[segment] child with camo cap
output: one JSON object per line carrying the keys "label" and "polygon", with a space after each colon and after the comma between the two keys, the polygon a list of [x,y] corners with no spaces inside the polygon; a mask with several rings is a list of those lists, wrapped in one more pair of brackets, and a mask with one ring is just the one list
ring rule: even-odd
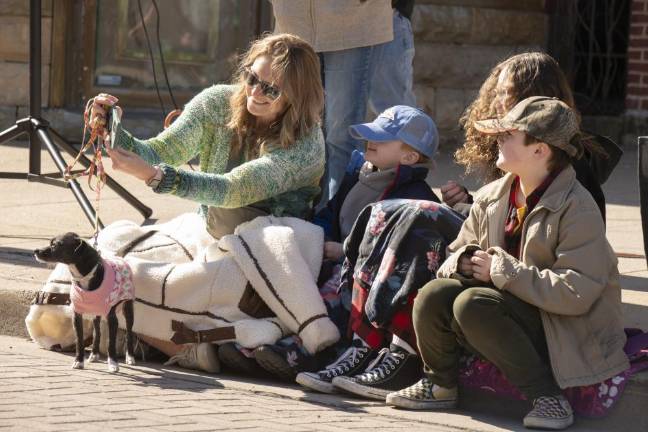
{"label": "child with camo cap", "polygon": [[387,404],[410,409],[442,409],[456,406],[459,358],[463,349],[476,353],[495,364],[512,384],[522,391],[533,405],[523,422],[527,428],[565,429],[574,422],[572,408],[560,389],[598,383],[628,368],[629,364],[623,349],[626,339],[623,329],[617,259],[606,238],[602,216],[593,198],[577,180],[568,158],[584,151],[576,114],[564,103],[555,98],[536,96],[522,100],[504,118],[474,122],[480,133],[497,135],[499,151],[497,167],[507,173],[504,177],[485,186],[479,192],[457,239],[448,248],[449,257],[437,272],[438,278],[421,289],[414,302],[413,319],[419,350],[425,366],[425,378],[410,387],[387,395]]}

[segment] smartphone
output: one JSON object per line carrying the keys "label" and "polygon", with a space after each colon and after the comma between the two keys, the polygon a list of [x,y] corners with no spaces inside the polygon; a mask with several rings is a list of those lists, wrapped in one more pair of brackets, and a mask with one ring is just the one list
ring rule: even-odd
{"label": "smartphone", "polygon": [[106,123],[106,127],[109,134],[110,140],[110,148],[113,149],[116,141],[116,135],[120,127],[121,127],[119,114],[117,109],[115,107],[111,107],[107,110]]}

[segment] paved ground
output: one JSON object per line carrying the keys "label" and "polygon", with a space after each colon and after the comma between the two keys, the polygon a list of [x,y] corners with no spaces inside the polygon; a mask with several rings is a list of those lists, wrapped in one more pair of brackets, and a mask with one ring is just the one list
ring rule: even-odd
{"label": "paved ground", "polygon": [[[41,350],[30,342],[19,338],[0,336],[0,430],[33,431],[112,430],[181,431],[251,430],[268,431],[344,431],[367,430],[390,431],[473,431],[477,432],[522,431],[521,420],[515,416],[489,415],[473,411],[449,411],[444,413],[418,412],[393,409],[381,403],[355,399],[341,395],[326,395],[304,392],[298,387],[263,381],[251,382],[239,377],[199,374],[153,364],[130,366],[122,365],[118,375],[105,372],[106,362],[87,364],[85,370],[71,370],[72,356]],[[576,432],[595,430],[578,423],[572,430]],[[624,432],[635,431],[630,424]]]}

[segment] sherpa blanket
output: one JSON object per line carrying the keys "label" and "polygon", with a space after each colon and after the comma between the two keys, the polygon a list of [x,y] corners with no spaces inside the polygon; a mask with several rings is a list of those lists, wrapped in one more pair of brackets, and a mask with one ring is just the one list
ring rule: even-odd
{"label": "sherpa blanket", "polygon": [[[319,227],[299,219],[266,216],[238,226],[234,234],[208,244],[201,233],[196,233],[196,226],[204,231],[204,222],[193,220],[176,221],[153,227],[140,227],[132,223],[121,222],[106,227],[99,236],[101,254],[122,254],[132,268],[136,299],[134,330],[138,333],[169,341],[174,335],[173,321],[182,322],[186,328],[196,331],[218,328],[224,329],[222,342],[235,341],[245,347],[253,348],[263,344],[271,344],[287,334],[296,333],[301,337],[307,350],[313,354],[338,340],[340,333],[328,317],[315,283],[322,259],[323,233]],[[57,266],[43,289],[63,292],[70,279],[66,266]],[[37,307],[33,306],[26,321],[30,333],[35,340],[45,346],[38,338],[44,332],[38,328]],[[189,224],[194,227],[190,236],[178,236]],[[139,237],[144,239],[134,246],[132,240]],[[191,240],[181,244],[178,238]],[[120,327],[124,323],[119,313]],[[57,341],[62,347],[65,341]]]}

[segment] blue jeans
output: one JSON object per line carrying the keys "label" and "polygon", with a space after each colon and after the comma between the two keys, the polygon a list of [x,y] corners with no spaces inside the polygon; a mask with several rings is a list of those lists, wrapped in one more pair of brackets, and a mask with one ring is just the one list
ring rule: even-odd
{"label": "blue jeans", "polygon": [[336,192],[343,177],[346,166],[354,149],[364,151],[364,142],[351,137],[348,132],[349,125],[365,122],[368,108],[377,114],[394,105],[406,105],[415,106],[415,99],[412,89],[412,63],[414,55],[413,35],[410,21],[394,10],[393,24],[394,28],[394,39],[387,43],[371,46],[321,53],[325,92],[325,105],[324,128],[326,139],[327,167],[322,187],[323,191],[321,206],[325,204]]}

